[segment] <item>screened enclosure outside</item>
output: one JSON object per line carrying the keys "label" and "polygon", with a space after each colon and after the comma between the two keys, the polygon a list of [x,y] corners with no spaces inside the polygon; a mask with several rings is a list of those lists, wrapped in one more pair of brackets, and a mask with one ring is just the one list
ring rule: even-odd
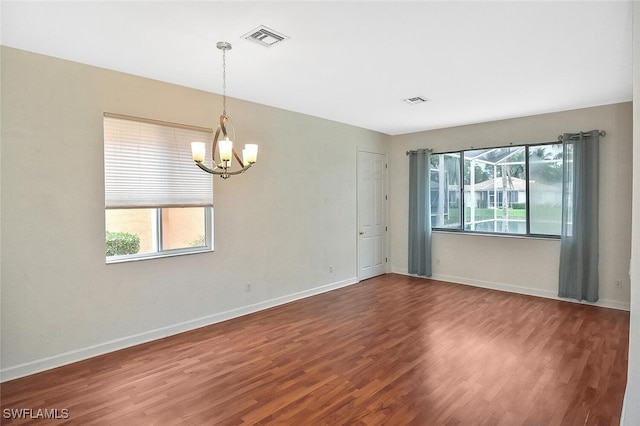
{"label": "screened enclosure outside", "polygon": [[560,234],[562,190],[562,144],[526,145],[472,150],[431,155],[430,180],[432,227],[477,232],[526,235],[547,235],[556,236]]}

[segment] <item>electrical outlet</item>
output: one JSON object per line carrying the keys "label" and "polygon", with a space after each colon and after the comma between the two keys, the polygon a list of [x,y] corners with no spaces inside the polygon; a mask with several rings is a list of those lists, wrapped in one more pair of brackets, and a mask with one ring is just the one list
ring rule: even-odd
{"label": "electrical outlet", "polygon": [[619,280],[618,279],[615,283],[615,287],[617,288],[621,288],[621,281]]}
{"label": "electrical outlet", "polygon": [[329,272],[332,273],[333,273],[333,265],[329,265]]}
{"label": "electrical outlet", "polygon": [[252,284],[248,283],[246,285],[246,292],[250,292],[251,290],[251,285]]}
{"label": "electrical outlet", "polygon": [[438,258],[436,258],[436,265],[440,265],[440,259]]}

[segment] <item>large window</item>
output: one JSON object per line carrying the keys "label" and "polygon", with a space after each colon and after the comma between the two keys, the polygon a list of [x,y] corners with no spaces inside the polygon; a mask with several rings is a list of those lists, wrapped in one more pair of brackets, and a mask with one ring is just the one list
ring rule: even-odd
{"label": "large window", "polygon": [[544,236],[560,236],[562,188],[562,143],[548,143],[546,144],[513,146],[462,151],[431,155],[430,177],[432,228],[487,233]]}
{"label": "large window", "polygon": [[110,114],[104,114],[105,203],[106,259],[108,263],[208,251],[213,249],[213,192],[212,177],[202,171],[193,164],[190,147],[192,141],[206,141],[211,139],[211,130]]}

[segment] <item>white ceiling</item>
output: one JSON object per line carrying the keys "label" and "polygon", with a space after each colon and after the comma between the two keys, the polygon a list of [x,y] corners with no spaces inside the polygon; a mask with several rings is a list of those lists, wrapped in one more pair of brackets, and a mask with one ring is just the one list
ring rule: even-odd
{"label": "white ceiling", "polygon": [[[0,43],[13,47],[217,93],[222,93],[222,54],[214,45],[221,40],[234,44],[227,56],[227,92],[229,96],[337,121],[393,135],[438,128],[628,101],[632,98],[631,1],[567,2],[473,1],[469,2],[399,1],[295,1],[283,2],[145,1],[141,2],[53,1],[2,1]],[[286,42],[267,48],[243,39],[243,35],[262,24],[290,37]],[[427,97],[429,102],[410,106],[402,100],[416,96]],[[232,102],[227,111],[233,117]]]}

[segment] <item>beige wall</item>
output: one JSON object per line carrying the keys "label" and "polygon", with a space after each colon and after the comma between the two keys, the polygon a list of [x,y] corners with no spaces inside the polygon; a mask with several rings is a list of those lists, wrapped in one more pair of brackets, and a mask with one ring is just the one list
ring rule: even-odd
{"label": "beige wall", "polygon": [[[631,203],[632,145],[632,103],[613,105],[430,131],[394,137],[390,158],[392,216],[391,221],[392,236],[391,247],[392,272],[407,273],[407,257],[408,179],[406,150],[424,147],[433,148],[435,152],[508,145],[557,141],[558,133],[596,129],[606,130],[607,136],[601,139],[600,166],[600,304],[628,310],[630,282],[628,273],[630,254]],[[511,238],[449,233],[433,233],[434,278],[498,289],[556,298],[559,250],[559,240]]]}
{"label": "beige wall", "polygon": [[356,152],[361,148],[385,153],[389,137],[379,133],[229,98],[227,109],[234,122],[238,143],[259,142],[259,162],[247,173],[224,181],[214,178],[215,252],[106,265],[104,245],[103,111],[212,128],[216,125],[222,100],[217,95],[3,47],[1,51],[2,116],[1,177],[2,232],[1,365],[3,380],[189,329],[351,283],[356,282]]}
{"label": "beige wall", "polygon": [[[439,150],[554,140],[561,132],[597,128],[609,132],[602,142],[603,149],[601,278],[603,302],[616,307],[628,307],[631,209],[631,103],[392,137],[354,127],[233,99],[227,104],[240,143],[259,142],[259,162],[247,173],[224,182],[214,178],[215,252],[109,265],[104,262],[104,202],[102,116],[104,111],[215,128],[220,98],[213,94],[3,47],[0,58],[2,75],[0,175],[1,191],[1,371],[4,380],[175,333],[356,282],[356,155],[359,148],[389,154],[390,261],[394,272],[406,273],[407,149],[427,146]],[[434,240],[435,274],[443,279],[546,296],[556,294],[558,241],[464,235],[436,234]]]}

